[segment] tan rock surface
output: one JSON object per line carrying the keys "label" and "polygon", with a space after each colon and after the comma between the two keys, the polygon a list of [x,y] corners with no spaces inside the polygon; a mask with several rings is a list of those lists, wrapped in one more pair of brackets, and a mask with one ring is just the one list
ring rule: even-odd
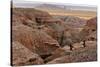
{"label": "tan rock surface", "polygon": [[20,26],[14,26],[12,32],[12,37],[14,41],[17,41],[21,43],[32,51],[39,54],[40,55],[50,54],[50,53],[58,48],[59,48],[59,46],[58,42],[51,37],[41,30],[35,29],[33,29],[27,26],[23,25],[18,25]]}
{"label": "tan rock surface", "polygon": [[20,43],[16,41],[15,40],[12,44],[12,65],[17,65],[15,66],[19,65],[23,65],[36,64],[43,64],[43,62],[44,64],[43,59],[41,59],[41,57],[37,54],[30,51],[30,50]]}

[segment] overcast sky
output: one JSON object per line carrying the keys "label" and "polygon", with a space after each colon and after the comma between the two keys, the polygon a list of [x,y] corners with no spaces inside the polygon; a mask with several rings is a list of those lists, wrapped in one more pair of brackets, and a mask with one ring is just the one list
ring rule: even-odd
{"label": "overcast sky", "polygon": [[18,2],[22,3],[29,2],[34,3],[34,2],[35,1],[35,4],[37,2],[43,2],[56,3],[61,3],[65,5],[66,4],[78,5],[87,6],[97,6],[97,2],[95,2],[95,0],[12,0],[14,3],[20,3]]}

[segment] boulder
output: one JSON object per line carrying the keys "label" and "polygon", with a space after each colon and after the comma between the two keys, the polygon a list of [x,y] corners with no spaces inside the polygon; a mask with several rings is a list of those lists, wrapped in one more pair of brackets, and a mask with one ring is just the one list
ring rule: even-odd
{"label": "boulder", "polygon": [[73,46],[74,49],[76,49],[84,47],[82,44],[84,43],[74,43]]}
{"label": "boulder", "polygon": [[64,49],[66,51],[70,51],[70,46],[67,45],[61,48]]}

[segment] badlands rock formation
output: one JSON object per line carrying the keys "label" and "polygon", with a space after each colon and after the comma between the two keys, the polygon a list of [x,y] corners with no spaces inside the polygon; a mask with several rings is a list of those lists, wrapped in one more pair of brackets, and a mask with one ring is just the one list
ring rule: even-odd
{"label": "badlands rock formation", "polygon": [[39,64],[43,64],[60,63],[78,62],[85,61],[95,61],[97,60],[96,45],[97,35],[96,37],[97,31],[97,18],[93,18],[89,20],[85,20],[77,17],[67,16],[65,18],[61,19],[62,18],[57,18],[57,19],[53,17],[53,16],[46,12],[38,10],[31,8],[13,8],[12,15],[12,62],[11,62],[13,66],[24,65],[28,65],[32,64],[34,65]]}

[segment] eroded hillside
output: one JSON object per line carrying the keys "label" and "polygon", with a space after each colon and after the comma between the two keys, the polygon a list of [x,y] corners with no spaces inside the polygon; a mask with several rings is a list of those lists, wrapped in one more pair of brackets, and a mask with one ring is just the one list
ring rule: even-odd
{"label": "eroded hillside", "polygon": [[32,8],[12,8],[12,57],[13,57],[12,61],[12,65],[16,66],[17,65],[27,65],[31,64],[32,65],[41,64],[45,64],[62,63],[76,62],[87,61],[96,61],[97,59],[97,53],[96,43],[97,39],[96,35],[97,29],[97,19],[96,17],[92,19],[88,20],[87,20],[80,18],[72,16],[60,17],[55,17],[44,11],[37,10]]}

